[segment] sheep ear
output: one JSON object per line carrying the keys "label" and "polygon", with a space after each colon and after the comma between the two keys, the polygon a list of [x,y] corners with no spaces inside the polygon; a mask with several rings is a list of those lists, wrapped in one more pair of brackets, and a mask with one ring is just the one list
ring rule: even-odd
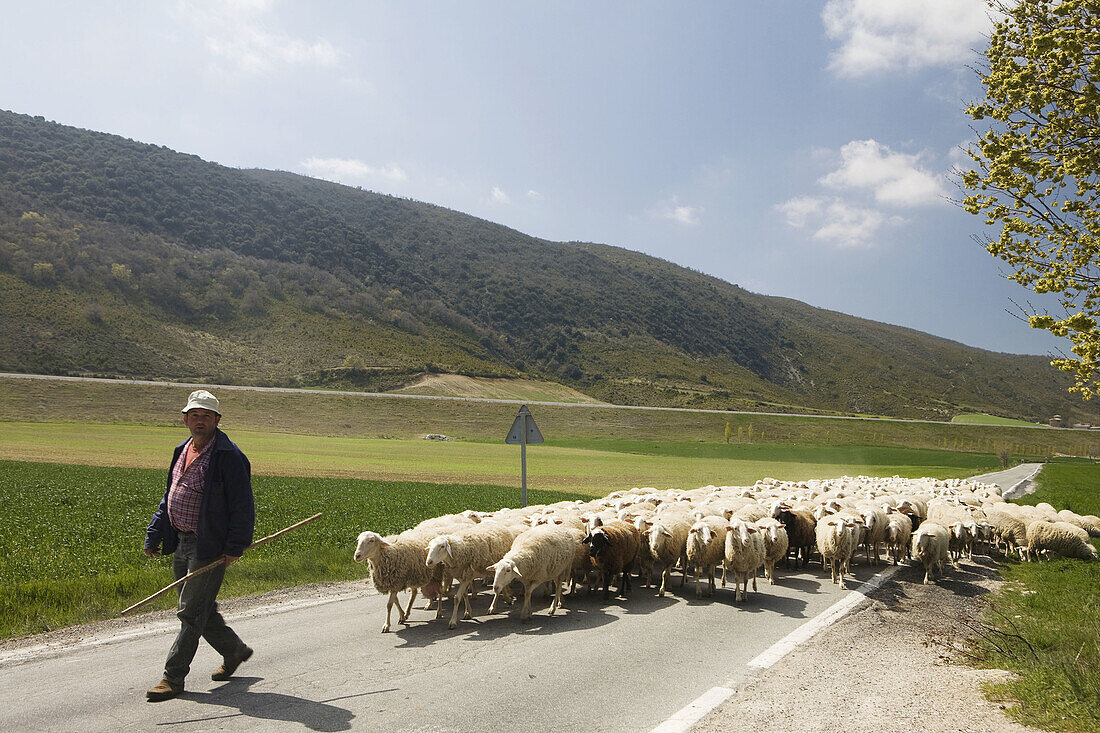
{"label": "sheep ear", "polygon": [[383,538],[379,540],[380,544],[387,547],[392,546],[392,543],[388,542]]}
{"label": "sheep ear", "polygon": [[513,568],[512,571],[513,575],[517,578],[523,581],[523,577],[518,570],[519,569]]}

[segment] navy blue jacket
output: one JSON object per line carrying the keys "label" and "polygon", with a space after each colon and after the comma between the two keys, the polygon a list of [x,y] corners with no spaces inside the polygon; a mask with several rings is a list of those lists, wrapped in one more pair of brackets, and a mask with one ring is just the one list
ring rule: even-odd
{"label": "navy blue jacket", "polygon": [[[197,537],[197,559],[215,559],[223,555],[239,557],[252,542],[255,515],[254,502],[250,478],[250,463],[244,454],[220,429],[216,429],[211,459],[206,475],[201,501]],[[146,531],[144,547],[155,550],[160,546],[162,554],[173,554],[178,544],[178,534],[169,520],[167,505],[168,488]],[[175,448],[166,485],[171,486],[171,469],[179,459],[187,441]]]}

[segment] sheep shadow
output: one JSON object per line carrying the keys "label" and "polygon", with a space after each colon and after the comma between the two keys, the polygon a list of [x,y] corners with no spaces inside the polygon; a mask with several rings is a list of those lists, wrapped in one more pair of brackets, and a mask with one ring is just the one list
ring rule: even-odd
{"label": "sheep shadow", "polygon": [[[517,633],[536,635],[597,628],[615,620],[615,616],[603,610],[604,604],[595,605],[583,594],[565,595],[562,606],[551,617],[549,613],[550,597],[539,590],[532,598],[533,615],[525,622],[518,619],[522,606],[522,592],[513,604],[507,605],[492,614],[487,613],[493,593],[479,593],[472,600],[472,619],[462,619],[461,613],[455,629],[448,628],[452,607],[449,601],[445,603],[443,617],[436,619],[436,610],[420,611],[423,623],[414,616],[412,623],[403,624],[394,632],[402,641],[401,647],[414,648],[425,647],[463,635],[472,640],[491,640]],[[593,592],[590,597],[598,599],[598,593]]]}
{"label": "sheep shadow", "polygon": [[355,716],[350,710],[330,704],[336,701],[394,691],[392,689],[378,690],[333,698],[322,701],[314,701],[295,696],[271,692],[254,692],[248,689],[263,679],[258,677],[234,677],[224,684],[208,692],[185,692],[179,697],[193,702],[237,709],[237,712],[190,719],[157,723],[159,727],[211,723],[238,717],[297,723],[313,731],[331,732],[351,730]]}

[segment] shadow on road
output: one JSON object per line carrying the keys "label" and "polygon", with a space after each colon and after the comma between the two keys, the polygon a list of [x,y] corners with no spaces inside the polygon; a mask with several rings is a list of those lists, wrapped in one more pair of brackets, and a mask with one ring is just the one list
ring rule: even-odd
{"label": "shadow on road", "polygon": [[323,701],[314,701],[281,693],[253,692],[249,688],[263,679],[256,677],[237,677],[209,692],[184,692],[180,698],[194,702],[228,708],[237,708],[237,712],[158,723],[158,727],[204,723],[238,717],[296,722],[313,731],[333,732],[350,730],[355,715],[349,710],[330,704],[336,701],[393,691],[393,689],[379,690],[338,697]]}

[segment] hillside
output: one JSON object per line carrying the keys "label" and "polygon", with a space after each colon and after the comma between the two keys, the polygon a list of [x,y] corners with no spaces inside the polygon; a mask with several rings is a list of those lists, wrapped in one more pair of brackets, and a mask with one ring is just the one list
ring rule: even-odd
{"label": "hillside", "polygon": [[87,373],[255,384],[345,386],[385,391],[410,384],[426,373],[550,379],[607,402],[743,409],[809,409],[948,419],[959,411],[984,412],[1037,421],[1057,412],[1075,421],[1088,418],[1066,390],[1070,382],[1042,357],[995,354],[906,329],[816,309],[797,301],[754,294],[726,282],[638,253],[608,245],[551,242],[443,208],[281,172],[226,168],[173,150],[0,111],[0,370],[57,373]]}

